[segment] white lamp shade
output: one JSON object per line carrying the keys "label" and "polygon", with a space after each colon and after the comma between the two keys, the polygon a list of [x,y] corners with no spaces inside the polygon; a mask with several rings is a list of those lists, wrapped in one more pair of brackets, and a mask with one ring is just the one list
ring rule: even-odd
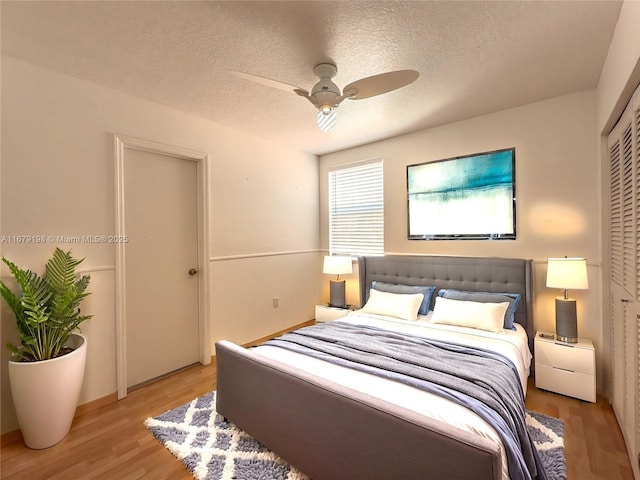
{"label": "white lamp shade", "polygon": [[586,259],[582,258],[568,258],[549,258],[547,271],[546,286],[550,288],[571,289],[588,289],[588,279],[587,274]]}
{"label": "white lamp shade", "polygon": [[348,274],[352,273],[352,258],[348,256],[324,256],[323,273],[328,274],[339,275],[344,274]]}

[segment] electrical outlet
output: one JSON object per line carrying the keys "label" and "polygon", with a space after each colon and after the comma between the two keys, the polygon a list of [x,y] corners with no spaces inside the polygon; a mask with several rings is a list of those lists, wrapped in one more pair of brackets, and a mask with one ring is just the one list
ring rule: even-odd
{"label": "electrical outlet", "polygon": [[278,308],[279,306],[279,298],[277,297],[273,297],[272,302],[273,308]]}

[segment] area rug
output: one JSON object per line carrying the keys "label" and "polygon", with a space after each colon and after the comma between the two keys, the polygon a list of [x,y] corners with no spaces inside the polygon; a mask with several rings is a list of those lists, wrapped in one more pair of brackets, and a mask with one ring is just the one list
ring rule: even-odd
{"label": "area rug", "polygon": [[[174,456],[178,458],[197,480],[310,480],[307,476],[297,470],[233,424],[225,421],[215,410],[215,390],[192,401],[145,421],[145,425],[152,433]],[[549,480],[566,480],[566,471],[563,444],[563,424],[561,420],[528,410],[526,419],[528,428],[546,467]]]}

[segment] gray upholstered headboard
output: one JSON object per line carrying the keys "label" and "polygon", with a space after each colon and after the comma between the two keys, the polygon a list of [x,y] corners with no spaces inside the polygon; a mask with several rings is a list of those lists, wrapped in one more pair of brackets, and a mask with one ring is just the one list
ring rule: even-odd
{"label": "gray upholstered headboard", "polygon": [[437,289],[432,300],[432,309],[438,289],[445,288],[471,291],[519,293],[522,297],[515,314],[515,321],[524,327],[529,337],[530,350],[533,354],[534,323],[533,318],[533,260],[482,257],[394,255],[382,256],[358,257],[361,306],[367,301],[372,280],[396,284],[415,285],[435,285]]}

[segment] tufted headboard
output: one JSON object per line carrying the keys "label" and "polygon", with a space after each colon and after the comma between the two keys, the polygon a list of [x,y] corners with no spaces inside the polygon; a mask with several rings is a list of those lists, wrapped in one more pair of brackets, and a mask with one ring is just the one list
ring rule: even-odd
{"label": "tufted headboard", "polygon": [[522,296],[515,314],[515,321],[524,327],[528,335],[531,353],[533,350],[534,327],[533,316],[533,260],[483,257],[392,255],[358,257],[361,305],[365,304],[368,297],[371,284],[374,281],[408,285],[435,285],[437,288],[432,299],[431,310],[438,290],[445,288],[472,291],[518,293]]}

